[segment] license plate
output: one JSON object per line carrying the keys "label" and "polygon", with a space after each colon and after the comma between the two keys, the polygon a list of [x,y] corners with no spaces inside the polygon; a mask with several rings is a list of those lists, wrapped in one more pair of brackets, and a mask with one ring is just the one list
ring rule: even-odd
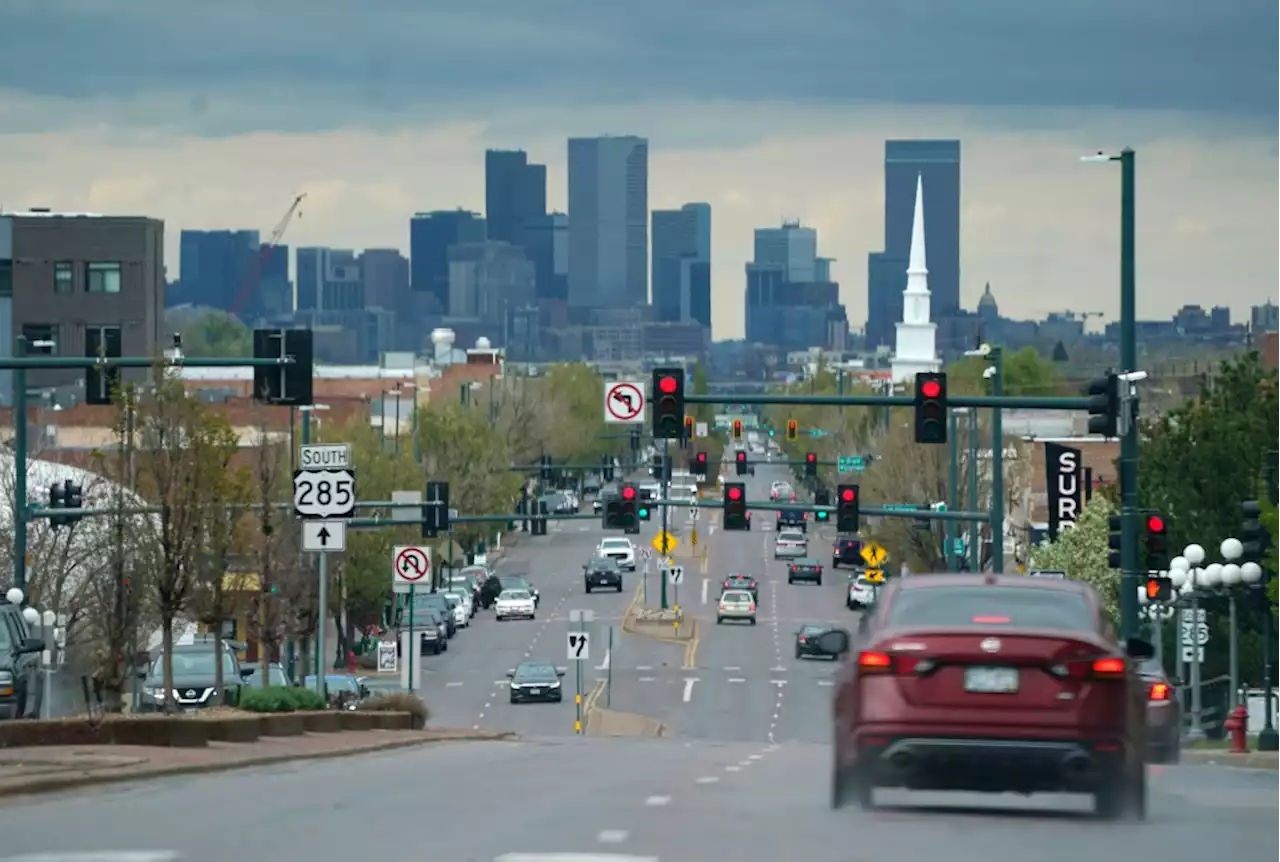
{"label": "license plate", "polygon": [[185,707],[183,712],[190,714],[196,713],[200,710],[196,707]]}
{"label": "license plate", "polygon": [[530,689],[530,694],[535,696],[541,694],[541,689],[537,688]]}
{"label": "license plate", "polygon": [[1013,668],[989,667],[970,667],[965,669],[965,691],[979,693],[1017,693],[1019,685],[1019,674],[1017,669]]}

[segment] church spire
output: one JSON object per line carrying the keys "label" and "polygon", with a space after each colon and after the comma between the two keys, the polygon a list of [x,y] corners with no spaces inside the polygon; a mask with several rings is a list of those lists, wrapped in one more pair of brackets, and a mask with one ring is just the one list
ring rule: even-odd
{"label": "church spire", "polygon": [[902,319],[896,326],[896,342],[892,368],[893,380],[900,382],[913,382],[916,373],[939,370],[940,364],[936,350],[936,325],[932,323],[930,310],[931,300],[926,262],[922,175],[918,175],[913,217],[912,235],[903,301]]}
{"label": "church spire", "polygon": [[[912,290],[912,275],[927,276],[924,217],[923,204],[923,190],[922,175],[918,173],[914,207],[911,242],[907,272],[908,276],[908,291]],[[916,278],[917,284],[927,291],[927,283]]]}

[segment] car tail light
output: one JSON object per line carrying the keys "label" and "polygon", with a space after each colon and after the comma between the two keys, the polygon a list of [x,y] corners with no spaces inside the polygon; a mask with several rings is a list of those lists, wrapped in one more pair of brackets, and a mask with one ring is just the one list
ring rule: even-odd
{"label": "car tail light", "polygon": [[1050,672],[1059,677],[1074,679],[1122,679],[1127,675],[1128,665],[1126,659],[1119,657],[1107,657],[1091,660],[1086,660],[1069,662],[1063,665],[1056,665],[1050,668]]}
{"label": "car tail light", "polygon": [[749,611],[754,613],[756,610],[756,606],[754,602],[752,602],[749,606]]}
{"label": "car tail light", "polygon": [[799,643],[807,643],[807,639],[806,636],[800,635],[798,641],[799,639]]}
{"label": "car tail light", "polygon": [[925,674],[934,670],[937,664],[930,659],[906,655],[894,655],[878,651],[864,651],[859,654],[858,665],[862,674]]}
{"label": "car tail light", "polygon": [[730,586],[730,582],[731,581],[728,580],[724,581],[723,586],[727,590]]}
{"label": "car tail light", "polygon": [[1157,682],[1152,685],[1149,690],[1149,701],[1163,702],[1170,700],[1171,694],[1171,688],[1167,683],[1161,682]]}

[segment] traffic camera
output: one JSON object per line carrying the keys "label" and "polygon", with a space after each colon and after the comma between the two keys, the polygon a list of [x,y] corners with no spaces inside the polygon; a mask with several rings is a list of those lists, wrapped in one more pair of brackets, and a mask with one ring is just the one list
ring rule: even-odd
{"label": "traffic camera", "polygon": [[725,530],[747,530],[747,510],[744,483],[726,483],[724,489],[724,513],[723,521]]}
{"label": "traffic camera", "polygon": [[1147,560],[1147,568],[1153,570],[1166,570],[1169,562],[1165,519],[1159,514],[1152,513],[1146,516],[1144,524],[1145,528],[1145,540]]}
{"label": "traffic camera", "polygon": [[805,474],[809,477],[816,477],[817,473],[817,457],[816,453],[808,452],[805,457]]}
{"label": "traffic camera", "polygon": [[915,442],[923,444],[947,444],[947,379],[945,373],[925,372],[916,374],[915,401],[914,407],[915,417]]}
{"label": "traffic camera", "polygon": [[1121,407],[1119,378],[1116,374],[1108,372],[1105,376],[1095,378],[1088,383],[1086,390],[1088,401],[1088,432],[1108,438],[1117,438]]}
{"label": "traffic camera", "polygon": [[787,421],[786,439],[789,441],[796,441],[798,437],[798,425],[796,420],[791,419]]}
{"label": "traffic camera", "polygon": [[747,455],[745,451],[738,451],[735,456],[736,468],[736,474],[739,476],[747,475],[748,471],[747,460]]}
{"label": "traffic camera", "polygon": [[684,372],[683,368],[661,368],[653,370],[653,436],[657,439],[680,439],[685,415]]}
{"label": "traffic camera", "polygon": [[639,522],[637,510],[638,500],[638,491],[635,485],[628,484],[621,486],[618,513],[618,526],[622,528],[625,533],[639,533]]}
{"label": "traffic camera", "polygon": [[1122,545],[1122,520],[1120,514],[1110,514],[1108,518],[1108,566],[1113,569],[1120,569],[1122,565],[1121,549]]}
{"label": "traffic camera", "polygon": [[741,420],[735,419],[732,423],[732,435],[734,440],[741,440],[743,432],[743,424]]}
{"label": "traffic camera", "polygon": [[858,533],[860,520],[859,505],[859,485],[839,485],[837,489],[837,531],[845,533]]}

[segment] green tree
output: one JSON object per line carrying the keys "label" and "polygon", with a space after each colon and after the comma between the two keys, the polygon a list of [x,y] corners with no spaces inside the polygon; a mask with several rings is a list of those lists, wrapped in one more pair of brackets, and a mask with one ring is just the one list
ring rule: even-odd
{"label": "green tree", "polygon": [[[1059,370],[1053,362],[1042,359],[1034,348],[1027,347],[1014,352],[1005,352],[1003,359],[1003,390],[1006,395],[1052,395],[1061,394],[1066,384]],[[982,376],[989,363],[983,357],[965,357],[950,364],[946,369],[948,377],[948,390],[950,394],[977,394],[987,392],[988,385]]]}
{"label": "green tree", "polygon": [[1074,528],[1061,532],[1057,539],[1032,549],[1030,556],[1030,569],[1064,570],[1069,578],[1086,582],[1097,591],[1105,609],[1114,622],[1118,617],[1118,601],[1119,573],[1108,566],[1108,517],[1116,510],[1106,498],[1094,497],[1084,508]]}
{"label": "green tree", "polygon": [[191,357],[247,357],[252,355],[253,346],[251,330],[236,318],[222,311],[209,311],[199,316],[186,325],[182,330],[184,354]]}
{"label": "green tree", "polygon": [[1277,541],[1280,541],[1280,527],[1277,516],[1277,506],[1264,497],[1259,501],[1263,512],[1260,521],[1271,540],[1269,547],[1262,564],[1268,578],[1266,590],[1273,616],[1276,616],[1277,594],[1277,589],[1280,584],[1280,567],[1277,556]]}
{"label": "green tree", "polygon": [[605,425],[602,404],[604,380],[594,369],[584,363],[554,365],[539,376],[515,375],[505,376],[502,390],[495,407],[495,422],[514,462],[533,465],[542,454],[549,454],[558,463],[595,464],[605,453],[614,454],[621,452],[624,445],[603,435],[618,432],[619,426]]}

